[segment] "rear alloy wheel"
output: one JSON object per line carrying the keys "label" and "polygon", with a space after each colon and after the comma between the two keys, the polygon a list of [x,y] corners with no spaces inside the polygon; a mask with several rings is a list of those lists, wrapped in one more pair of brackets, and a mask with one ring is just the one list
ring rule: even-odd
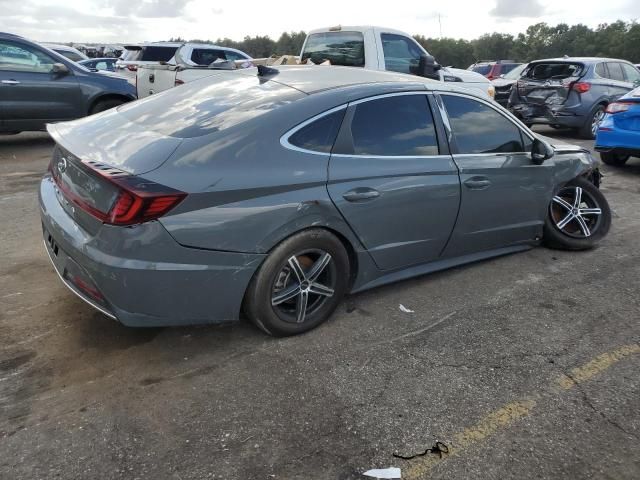
{"label": "rear alloy wheel", "polygon": [[548,246],[571,250],[582,250],[592,248],[608,233],[611,223],[611,212],[607,200],[597,187],[584,178],[577,178],[560,188],[554,196],[550,205],[544,229],[544,241]]}
{"label": "rear alloy wheel", "polygon": [[580,136],[585,139],[594,139],[600,124],[605,116],[605,107],[602,105],[598,105],[591,113],[583,126],[579,131]]}
{"label": "rear alloy wheel", "polygon": [[272,251],[252,280],[245,298],[245,312],[256,325],[270,335],[283,336],[299,334],[314,328],[329,318],[346,292],[349,278],[349,262],[347,253],[341,242],[332,234],[323,230],[315,229],[299,233],[286,240]]}
{"label": "rear alloy wheel", "polygon": [[630,155],[619,154],[614,151],[608,152],[600,152],[600,157],[603,162],[608,165],[615,166],[621,166],[625,164],[630,157]]}

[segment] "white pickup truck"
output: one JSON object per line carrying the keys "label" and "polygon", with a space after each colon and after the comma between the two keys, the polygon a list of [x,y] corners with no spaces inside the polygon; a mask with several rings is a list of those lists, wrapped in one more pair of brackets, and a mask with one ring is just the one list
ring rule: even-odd
{"label": "white pickup truck", "polygon": [[[300,64],[324,64],[359,67],[375,70],[386,70],[417,75],[442,81],[460,82],[479,95],[493,99],[495,90],[490,81],[480,74],[470,71],[445,67],[441,67],[416,40],[406,33],[388,28],[367,26],[355,26],[351,27],[336,27],[314,30],[307,35],[300,54]],[[150,65],[138,70],[137,77],[138,97],[142,98],[180,84],[215,74],[220,68],[206,67],[192,67],[182,64],[176,66],[160,65]],[[248,66],[242,62],[235,62],[235,67]]]}

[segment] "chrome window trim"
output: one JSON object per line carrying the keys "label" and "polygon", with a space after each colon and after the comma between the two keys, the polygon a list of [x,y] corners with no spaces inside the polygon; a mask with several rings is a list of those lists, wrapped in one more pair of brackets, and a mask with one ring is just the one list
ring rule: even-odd
{"label": "chrome window trim", "polygon": [[[484,104],[499,114],[503,116],[506,120],[511,122],[517,129],[525,135],[533,142],[535,139],[532,132],[527,131],[526,127],[517,118],[507,111],[500,111],[488,102],[481,98],[469,95],[463,93],[442,91],[436,92],[441,95],[448,95],[457,96],[477,101]],[[522,151],[518,152],[507,152],[489,153],[471,154],[457,153],[453,155],[486,155],[507,154],[505,155],[514,154],[530,154],[531,152]],[[441,112],[441,115],[446,114],[447,121],[449,121],[448,112],[446,112],[446,107],[443,105],[445,112]]]}
{"label": "chrome window trim", "polygon": [[292,144],[289,141],[290,137],[306,126],[324,117],[336,112],[348,108],[348,103],[327,110],[308,119],[289,130],[280,137],[280,144],[285,148],[304,153],[325,156],[331,156],[331,152],[321,152],[302,148]]}
{"label": "chrome window trim", "polygon": [[451,155],[448,154],[444,155],[440,154],[432,155],[381,155],[355,154],[333,154],[330,156],[340,158],[345,158],[364,157],[374,159],[430,159],[445,158],[450,159]]}

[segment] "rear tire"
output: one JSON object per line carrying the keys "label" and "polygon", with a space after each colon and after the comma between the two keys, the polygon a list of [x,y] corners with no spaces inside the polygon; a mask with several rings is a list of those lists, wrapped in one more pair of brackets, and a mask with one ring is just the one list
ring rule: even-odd
{"label": "rear tire", "polygon": [[251,281],[244,299],[244,310],[248,318],[257,326],[268,334],[275,336],[287,336],[300,334],[316,327],[328,319],[337,307],[347,291],[350,268],[348,255],[341,241],[328,231],[321,229],[310,229],[294,235],[274,248],[256,273]]}
{"label": "rear tire", "polygon": [[580,128],[578,132],[581,138],[586,139],[594,139],[596,135],[597,129],[604,116],[605,112],[605,106],[600,104],[596,106],[589,115],[585,121],[584,125]]}
{"label": "rear tire", "polygon": [[558,189],[549,206],[547,216],[545,221],[543,241],[548,247],[569,250],[585,250],[595,247],[607,234],[611,225],[611,212],[608,202],[600,190],[590,182],[582,177],[578,177]]}
{"label": "rear tire", "polygon": [[630,157],[630,155],[626,155],[620,154],[614,151],[608,152],[600,152],[600,157],[603,162],[608,165],[615,166],[623,166],[627,161]]}
{"label": "rear tire", "polygon": [[91,115],[105,111],[123,104],[126,102],[120,99],[109,99],[107,100],[98,101],[91,109],[90,114]]}

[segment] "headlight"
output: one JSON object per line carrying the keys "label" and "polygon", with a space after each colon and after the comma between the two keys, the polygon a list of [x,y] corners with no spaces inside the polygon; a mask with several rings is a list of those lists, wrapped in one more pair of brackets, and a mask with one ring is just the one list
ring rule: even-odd
{"label": "headlight", "polygon": [[490,85],[488,88],[487,92],[490,98],[493,99],[495,98],[495,89],[493,85]]}

